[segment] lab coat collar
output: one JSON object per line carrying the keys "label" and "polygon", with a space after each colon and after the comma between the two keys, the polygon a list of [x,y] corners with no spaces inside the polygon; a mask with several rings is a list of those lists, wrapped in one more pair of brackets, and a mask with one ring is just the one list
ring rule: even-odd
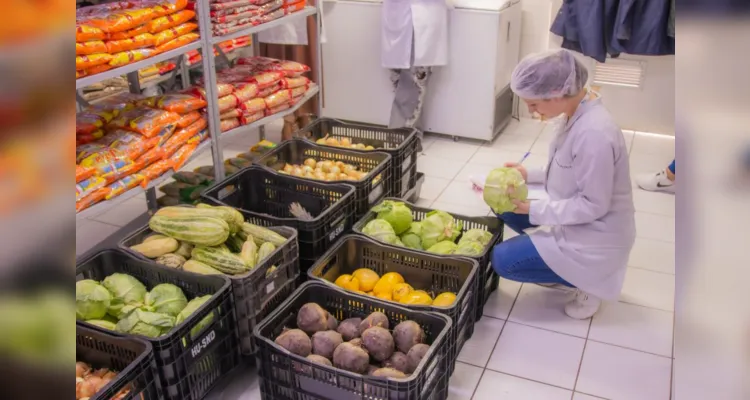
{"label": "lab coat collar", "polygon": [[577,120],[592,107],[601,103],[601,95],[597,92],[589,89],[588,93],[581,102],[573,116],[569,118],[565,126],[565,132],[569,131],[570,129]]}

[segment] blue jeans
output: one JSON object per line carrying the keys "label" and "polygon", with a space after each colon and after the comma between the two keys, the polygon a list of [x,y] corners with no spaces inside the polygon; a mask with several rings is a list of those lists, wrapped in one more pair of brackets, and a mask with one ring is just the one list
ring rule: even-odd
{"label": "blue jeans", "polygon": [[673,160],[669,166],[668,167],[668,168],[672,174],[675,174],[675,160]]}
{"label": "blue jeans", "polygon": [[524,230],[535,226],[530,223],[528,215],[509,213],[504,213],[496,216],[504,221],[506,225],[519,234],[519,236],[514,237],[495,246],[492,253],[492,262],[493,268],[497,274],[504,278],[515,281],[533,283],[558,283],[571,287],[575,287],[555,273],[543,260],[539,254],[529,236],[525,234]]}

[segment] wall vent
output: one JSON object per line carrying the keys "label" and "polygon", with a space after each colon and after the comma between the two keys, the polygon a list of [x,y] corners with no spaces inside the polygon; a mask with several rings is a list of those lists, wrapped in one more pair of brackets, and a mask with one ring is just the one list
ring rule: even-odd
{"label": "wall vent", "polygon": [[593,85],[601,85],[616,86],[634,88],[641,88],[645,73],[645,62],[641,61],[618,59],[608,59],[606,63],[602,63],[596,62],[594,74]]}

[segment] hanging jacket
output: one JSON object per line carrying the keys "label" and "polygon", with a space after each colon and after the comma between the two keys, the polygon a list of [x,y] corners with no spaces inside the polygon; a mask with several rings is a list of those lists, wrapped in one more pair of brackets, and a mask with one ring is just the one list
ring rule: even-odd
{"label": "hanging jacket", "polygon": [[675,46],[674,37],[668,36],[668,29],[671,0],[620,0],[616,18],[613,37],[610,44],[612,48],[619,52],[637,55],[647,55],[654,56],[675,54]]}
{"label": "hanging jacket", "polygon": [[558,13],[549,31],[563,38],[562,48],[581,53],[603,63],[608,53],[612,57],[618,57],[620,52],[610,47],[613,32],[618,9],[619,0],[565,0]]}

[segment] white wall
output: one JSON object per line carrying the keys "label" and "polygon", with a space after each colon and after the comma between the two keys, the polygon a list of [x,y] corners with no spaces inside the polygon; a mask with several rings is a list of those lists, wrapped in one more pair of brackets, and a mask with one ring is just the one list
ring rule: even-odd
{"label": "white wall", "polygon": [[[675,56],[646,57],[622,55],[623,58],[640,60],[646,62],[646,73],[642,88],[638,89],[610,86],[604,86],[600,88],[603,100],[622,129],[650,132],[674,135],[675,70],[674,66]],[[521,0],[523,25],[521,43],[521,57],[537,52],[559,47],[562,40],[548,31],[561,5],[563,0]],[[593,72],[594,60],[587,57],[581,57]],[[527,117],[531,116],[522,103],[520,107],[521,116]]]}

